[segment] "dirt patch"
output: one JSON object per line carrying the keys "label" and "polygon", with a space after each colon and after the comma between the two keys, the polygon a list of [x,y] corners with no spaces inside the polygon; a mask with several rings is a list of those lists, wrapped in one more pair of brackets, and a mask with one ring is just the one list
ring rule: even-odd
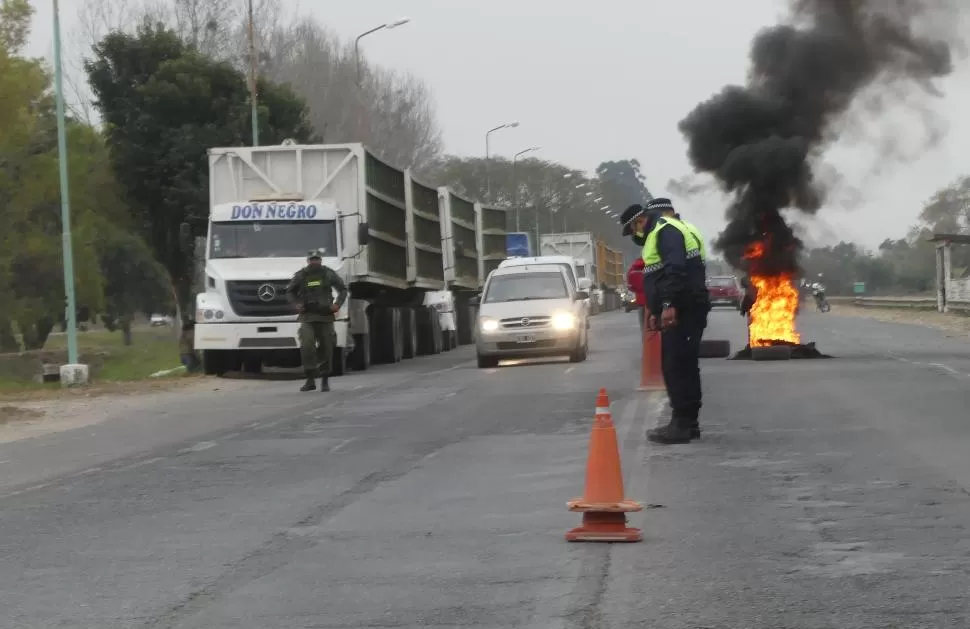
{"label": "dirt patch", "polygon": [[[15,400],[6,397],[6,403],[0,401],[0,443],[7,443],[27,438],[99,424],[116,417],[137,415],[143,411],[169,405],[176,401],[184,401],[186,396],[201,395],[203,399],[211,399],[212,395],[252,387],[251,382],[197,377],[189,377],[166,380],[111,383],[86,388],[18,393]],[[13,419],[3,422],[4,411]]]}
{"label": "dirt patch", "polygon": [[832,306],[832,313],[844,316],[849,316],[872,319],[887,322],[914,324],[954,333],[954,336],[970,336],[970,317],[949,313],[944,313],[928,310],[880,308],[865,308],[856,306],[839,304]]}
{"label": "dirt patch", "polygon": [[0,406],[0,426],[5,426],[21,422],[43,417],[44,413],[40,411],[16,406]]}

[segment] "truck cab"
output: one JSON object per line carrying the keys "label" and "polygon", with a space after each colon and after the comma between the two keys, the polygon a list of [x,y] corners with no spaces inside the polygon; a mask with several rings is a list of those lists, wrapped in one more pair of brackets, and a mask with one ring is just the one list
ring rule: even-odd
{"label": "truck cab", "polygon": [[[343,264],[339,218],[336,206],[327,200],[283,199],[257,199],[215,205],[211,209],[205,253],[205,290],[196,296],[195,348],[201,351],[206,372],[214,375],[241,369],[256,373],[265,365],[289,367],[299,365],[297,316],[286,295],[286,288],[293,275],[305,265],[308,250],[320,250],[324,253],[323,264],[341,273]],[[338,339],[347,339],[347,304],[336,317],[335,329]]]}

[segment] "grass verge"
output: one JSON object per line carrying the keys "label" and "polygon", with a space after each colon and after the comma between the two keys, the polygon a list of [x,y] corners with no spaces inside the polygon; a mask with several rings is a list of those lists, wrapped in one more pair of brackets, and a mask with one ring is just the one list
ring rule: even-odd
{"label": "grass verge", "polygon": [[[91,381],[94,386],[127,383],[148,379],[152,374],[174,368],[180,364],[177,340],[171,328],[153,328],[146,326],[133,329],[133,344],[126,346],[121,333],[98,329],[78,333],[78,349],[81,361],[91,367]],[[64,333],[50,336],[43,350],[18,354],[0,355],[0,396],[6,395],[57,390],[61,388],[59,383],[38,383],[35,378],[43,362],[65,363],[67,359],[67,338]],[[170,379],[185,373],[177,372],[163,379]]]}

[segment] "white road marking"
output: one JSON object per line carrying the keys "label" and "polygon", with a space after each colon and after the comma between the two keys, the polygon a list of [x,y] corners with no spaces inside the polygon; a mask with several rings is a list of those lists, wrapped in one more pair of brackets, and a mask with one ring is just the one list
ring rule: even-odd
{"label": "white road marking", "polygon": [[342,441],[330,449],[329,452],[331,454],[335,453],[341,450],[351,443],[357,440],[356,438],[349,438]]}
{"label": "white road marking", "polygon": [[204,451],[212,448],[218,445],[216,442],[210,441],[203,441],[198,443],[197,443],[190,447],[179,450],[178,454],[184,454]]}

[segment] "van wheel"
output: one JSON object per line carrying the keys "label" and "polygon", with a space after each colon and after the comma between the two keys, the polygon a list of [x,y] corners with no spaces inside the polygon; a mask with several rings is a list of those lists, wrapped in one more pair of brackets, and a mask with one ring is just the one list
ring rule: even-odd
{"label": "van wheel", "polygon": [[498,366],[499,361],[497,357],[484,356],[479,354],[477,357],[477,366],[480,368],[493,368]]}

